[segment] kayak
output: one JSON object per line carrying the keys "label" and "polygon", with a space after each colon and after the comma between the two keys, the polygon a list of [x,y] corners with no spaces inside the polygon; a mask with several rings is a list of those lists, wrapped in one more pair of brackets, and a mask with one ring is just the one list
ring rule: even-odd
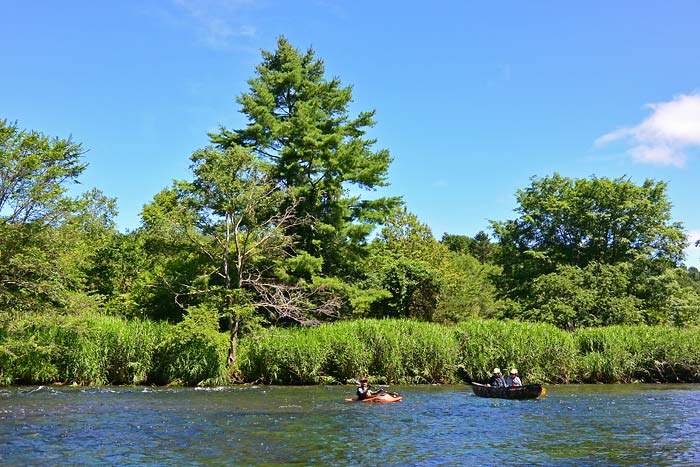
{"label": "kayak", "polygon": [[367,398],[363,399],[353,398],[346,398],[345,401],[350,402],[357,402],[359,401],[364,402],[368,402],[389,403],[398,402],[402,400],[402,396],[395,394],[394,395],[387,393],[383,393]]}
{"label": "kayak", "polygon": [[537,397],[546,393],[546,389],[539,384],[531,384],[518,387],[512,387],[504,388],[492,387],[477,383],[472,383],[472,389],[475,395],[481,397],[508,399],[522,400],[527,399],[536,399]]}

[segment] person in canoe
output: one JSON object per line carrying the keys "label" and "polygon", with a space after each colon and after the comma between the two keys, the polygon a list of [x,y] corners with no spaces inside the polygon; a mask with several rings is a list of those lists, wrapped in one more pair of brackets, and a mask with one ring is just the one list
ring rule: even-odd
{"label": "person in canoe", "polygon": [[383,392],[383,388],[377,391],[372,391],[370,386],[366,377],[362,377],[359,381],[359,385],[356,390],[357,396],[359,400],[367,399]]}
{"label": "person in canoe", "polygon": [[520,379],[518,375],[518,371],[516,368],[512,368],[509,375],[508,379],[506,381],[506,386],[509,387],[515,388],[516,387],[521,387],[522,385],[521,379]]}
{"label": "person in canoe", "polygon": [[493,373],[487,384],[488,386],[493,387],[502,388],[506,387],[506,382],[504,378],[501,373],[501,370],[498,368],[494,368]]}

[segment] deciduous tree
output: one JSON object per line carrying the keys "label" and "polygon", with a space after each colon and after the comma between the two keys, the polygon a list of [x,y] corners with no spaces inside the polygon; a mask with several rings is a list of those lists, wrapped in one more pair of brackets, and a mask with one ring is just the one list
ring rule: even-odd
{"label": "deciduous tree", "polygon": [[[50,138],[36,131],[24,131],[4,120],[0,120],[0,310],[38,310],[45,306],[65,306],[68,294],[83,291],[85,262],[91,248],[85,247],[96,230],[111,229],[111,217],[114,213],[114,201],[106,198],[96,191],[87,194],[81,199],[70,199],[66,194],[69,183],[75,183],[87,165],[80,160],[84,152],[81,146],[68,139]],[[98,216],[104,216],[102,224]]]}
{"label": "deciduous tree", "polygon": [[332,315],[337,311],[337,301],[322,286],[313,285],[313,273],[320,265],[303,261],[303,256],[294,256],[293,243],[287,232],[294,226],[307,222],[306,217],[297,217],[296,205],[269,174],[270,165],[248,150],[237,146],[230,146],[225,150],[207,147],[191,155],[193,182],[177,181],[174,188],[164,193],[160,202],[147,207],[144,211],[145,224],[151,236],[158,232],[178,240],[174,243],[188,246],[184,250],[195,255],[189,263],[195,267],[187,275],[177,268],[164,268],[159,280],[174,296],[175,303],[201,313],[201,305],[215,307],[219,316],[227,320],[231,341],[229,363],[234,366],[236,359],[237,338],[242,325],[261,319],[291,321],[304,325],[318,323],[319,316]]}
{"label": "deciduous tree", "polygon": [[[372,308],[376,316],[408,317],[429,321],[454,322],[475,316],[489,316],[494,315],[497,307],[494,288],[488,277],[495,270],[494,266],[481,264],[465,250],[450,251],[444,242],[436,241],[429,227],[419,221],[415,215],[402,207],[394,210],[373,245],[374,252],[367,262],[365,268],[370,288],[388,291],[387,295],[378,297]],[[459,243],[460,236],[450,236],[447,241],[453,245]]]}
{"label": "deciduous tree", "polygon": [[[605,178],[571,179],[556,174],[542,179],[533,179],[531,186],[517,192],[519,218],[492,224],[499,244],[495,258],[503,268],[500,286],[503,294],[524,306],[522,316],[543,318],[555,309],[565,316],[544,319],[569,327],[588,324],[633,323],[646,316],[646,320],[655,322],[667,305],[672,296],[670,283],[659,279],[682,262],[686,239],[680,223],[671,222],[670,203],[666,196],[666,183],[649,180],[638,186],[626,178],[610,179]],[[596,297],[596,304],[588,305],[584,296]],[[615,278],[601,286],[604,277]]]}

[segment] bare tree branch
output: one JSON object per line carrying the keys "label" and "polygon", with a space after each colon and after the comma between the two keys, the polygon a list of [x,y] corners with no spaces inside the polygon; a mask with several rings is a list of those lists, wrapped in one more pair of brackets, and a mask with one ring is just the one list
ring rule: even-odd
{"label": "bare tree branch", "polygon": [[325,286],[318,286],[310,290],[297,285],[289,285],[267,280],[256,280],[245,284],[251,287],[257,292],[258,300],[254,305],[265,309],[273,315],[276,320],[287,319],[306,326],[320,324],[319,317],[334,318],[338,316],[341,303],[337,296],[329,291]]}

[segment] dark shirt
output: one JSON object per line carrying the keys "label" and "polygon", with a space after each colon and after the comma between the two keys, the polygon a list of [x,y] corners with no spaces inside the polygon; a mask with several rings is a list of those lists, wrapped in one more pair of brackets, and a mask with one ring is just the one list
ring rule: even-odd
{"label": "dark shirt", "polygon": [[363,388],[362,386],[358,386],[357,391],[357,395],[358,399],[365,399],[369,397],[372,395],[369,387]]}
{"label": "dark shirt", "polygon": [[506,382],[503,376],[498,376],[494,375],[489,379],[488,384],[493,387],[506,387]]}

